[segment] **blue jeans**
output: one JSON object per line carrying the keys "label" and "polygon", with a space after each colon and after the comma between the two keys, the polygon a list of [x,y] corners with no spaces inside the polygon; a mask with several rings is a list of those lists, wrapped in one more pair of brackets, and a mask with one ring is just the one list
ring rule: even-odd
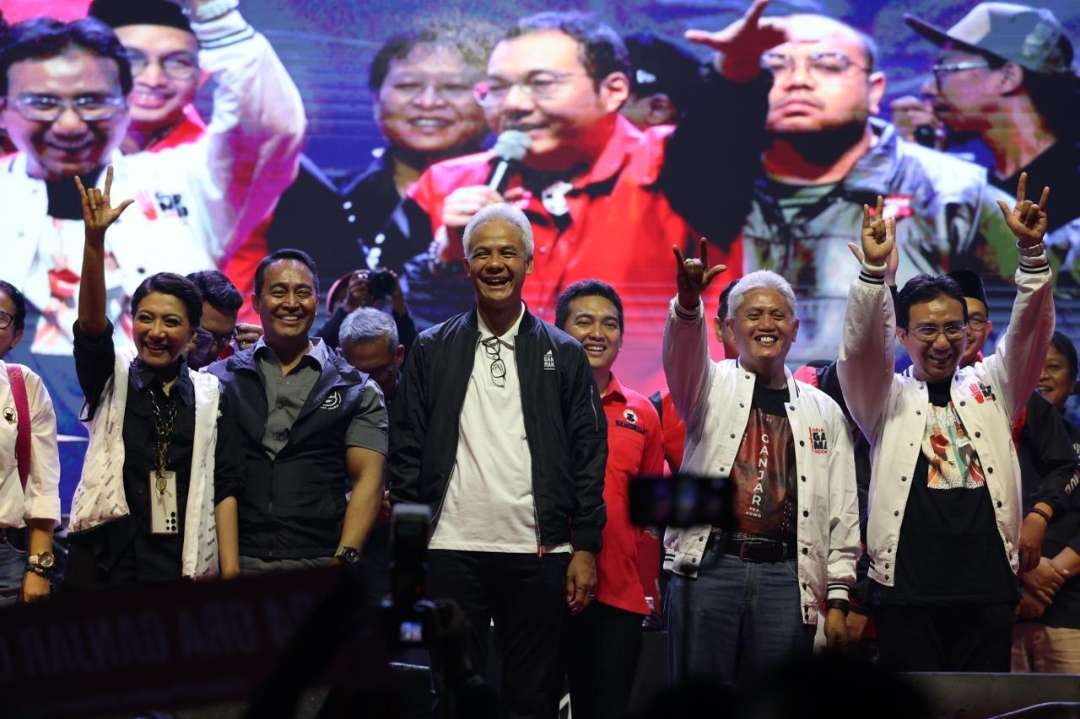
{"label": "blue jeans", "polygon": [[772,563],[754,563],[720,552],[711,538],[700,563],[697,579],[673,575],[669,583],[666,603],[669,633],[669,664],[673,681],[699,676],[713,677],[729,687],[780,664],[811,652],[813,635],[801,620],[800,596],[795,559]]}
{"label": "blue jeans", "polygon": [[22,585],[26,571],[26,563],[27,553],[17,549],[8,542],[2,531],[0,531],[0,607],[12,605],[16,603],[20,594]]}

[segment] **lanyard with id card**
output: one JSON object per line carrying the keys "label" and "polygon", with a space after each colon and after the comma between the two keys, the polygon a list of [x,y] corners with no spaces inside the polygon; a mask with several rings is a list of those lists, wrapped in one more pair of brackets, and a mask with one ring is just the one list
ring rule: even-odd
{"label": "lanyard with id card", "polygon": [[152,388],[149,393],[154,413],[155,445],[156,467],[150,471],[148,493],[150,503],[151,533],[157,535],[178,535],[177,500],[177,484],[175,471],[166,469],[168,452],[177,414],[177,402],[169,402],[167,413],[163,413]]}

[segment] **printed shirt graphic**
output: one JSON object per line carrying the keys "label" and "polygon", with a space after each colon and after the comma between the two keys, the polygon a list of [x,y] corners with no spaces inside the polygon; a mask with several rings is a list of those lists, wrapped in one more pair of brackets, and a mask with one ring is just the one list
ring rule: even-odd
{"label": "printed shirt graphic", "polygon": [[731,478],[735,485],[735,507],[736,533],[786,542],[795,542],[797,497],[794,444],[790,425],[782,406],[788,395],[787,389],[775,390],[755,387],[753,403],[744,435],[731,472]]}
{"label": "printed shirt graphic", "polygon": [[959,417],[955,413],[953,406],[950,402],[947,406],[931,405],[922,443],[922,451],[928,463],[927,486],[933,489],[975,489],[985,486],[985,476],[976,452]]}
{"label": "printed shirt graphic", "polygon": [[950,382],[927,383],[929,401],[926,411],[926,422],[900,530],[895,567],[885,563],[878,569],[884,573],[895,573],[895,585],[891,588],[875,583],[871,586],[870,601],[876,604],[915,606],[947,606],[1013,603],[1018,599],[1017,586],[998,529],[984,469],[969,435],[952,403]]}

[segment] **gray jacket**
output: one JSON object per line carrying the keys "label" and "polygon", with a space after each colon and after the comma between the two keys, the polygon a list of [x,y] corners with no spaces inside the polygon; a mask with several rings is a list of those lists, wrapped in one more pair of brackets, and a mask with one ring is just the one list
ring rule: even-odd
{"label": "gray jacket", "polygon": [[[852,258],[847,243],[859,241],[863,203],[873,207],[878,194],[886,197],[886,213],[897,214],[897,243],[901,253],[898,285],[919,273],[940,273],[963,267],[978,271],[989,286],[1009,287],[1018,263],[1014,239],[1003,220],[995,200],[1010,198],[988,184],[984,167],[902,140],[890,124],[874,119],[870,121],[876,142],[843,180],[820,198],[821,188],[800,189],[793,198],[790,189],[763,178],[756,182],[750,211],[742,231],[743,272],[769,268],[788,278],[799,297],[800,333],[789,359],[797,363],[835,355],[839,343],[848,288],[857,277],[859,265]],[[792,200],[802,199],[807,203],[792,206]]]}

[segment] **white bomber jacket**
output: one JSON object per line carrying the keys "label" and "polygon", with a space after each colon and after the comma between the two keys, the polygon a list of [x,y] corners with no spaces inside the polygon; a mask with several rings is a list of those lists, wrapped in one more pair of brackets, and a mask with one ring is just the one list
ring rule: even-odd
{"label": "white bomber jacket", "polygon": [[[879,271],[864,265],[859,278],[850,287],[838,365],[839,380],[850,412],[871,444],[871,476],[866,547],[870,558],[869,577],[885,586],[894,587],[896,558],[904,512],[923,437],[930,403],[926,384],[910,375],[894,373],[895,317],[891,296]],[[1022,511],[1020,471],[1011,431],[1012,420],[1025,405],[1038,380],[1055,323],[1050,269],[1045,254],[1021,259],[1015,277],[1017,293],[1008,327],[992,355],[973,365],[956,370],[950,392],[953,406],[964,426],[983,467],[1005,553],[1014,572],[1018,570],[1018,545]]]}
{"label": "white bomber jacket", "polygon": [[[816,625],[820,603],[828,599],[846,599],[854,582],[860,543],[854,458],[849,431],[841,409],[826,393],[796,380],[787,372],[789,400],[785,405],[793,437],[798,477],[797,563],[803,623]],[[756,377],[733,360],[714,362],[709,358],[703,303],[693,312],[679,306],[676,298],[671,301],[663,343],[664,370],[675,407],[686,423],[686,440],[682,472],[726,477],[731,470],[749,418]],[[687,577],[695,577],[712,527],[703,526],[679,530],[670,528],[665,534],[665,568]]]}
{"label": "white bomber jacket", "polygon": [[[278,199],[295,177],[306,122],[300,94],[266,38],[253,30],[236,10],[208,22],[192,22],[200,45],[199,64],[214,79],[213,113],[206,131],[198,140],[156,152],[116,153],[107,161],[114,166],[113,201],[134,198],[134,203],[109,230],[105,246],[110,255],[106,280],[109,290],[108,317],[113,320],[118,348],[130,344],[120,317],[131,294],[146,276],[164,270],[181,274],[214,268],[271,213]],[[31,352],[69,356],[72,350],[72,325],[76,319],[77,277],[65,277],[64,269],[78,273],[82,257],[83,221],[49,218],[46,181],[29,176],[27,155],[16,153],[0,160],[0,212],[4,229],[3,272],[42,314]],[[103,189],[104,171],[96,184]]]}

